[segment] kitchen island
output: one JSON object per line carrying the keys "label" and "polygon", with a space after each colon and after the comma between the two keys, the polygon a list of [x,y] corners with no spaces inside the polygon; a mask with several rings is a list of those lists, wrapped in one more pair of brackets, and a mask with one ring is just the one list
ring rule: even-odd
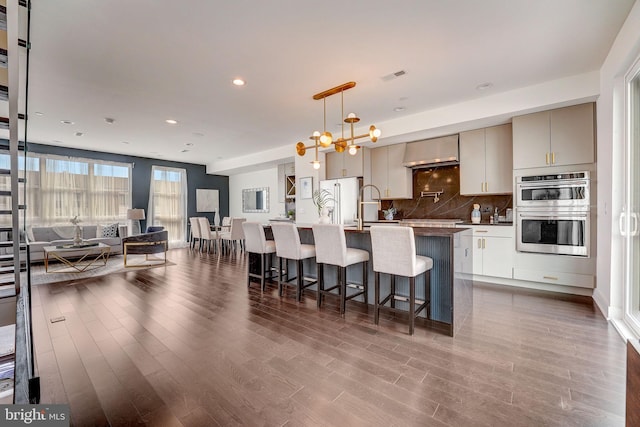
{"label": "kitchen island", "polygon": [[[425,318],[426,310],[417,321],[418,327],[422,322],[428,327],[441,331],[451,336],[459,329],[471,311],[473,300],[471,275],[473,266],[472,252],[472,230],[464,228],[436,228],[414,227],[417,254],[433,258],[430,283],[431,303],[430,318]],[[371,242],[368,228],[361,230],[345,227],[347,246],[367,250],[371,254]],[[369,266],[367,304],[374,305],[374,281],[373,264],[370,259]],[[314,244],[311,225],[299,225],[300,236],[302,243]],[[362,270],[359,266],[349,267],[348,274],[349,282],[362,283]],[[305,276],[315,277],[316,272],[315,260],[304,260]],[[416,299],[424,299],[424,274],[416,279]],[[325,281],[329,285],[336,280],[336,267],[325,266]],[[408,294],[408,278],[397,278],[396,285],[398,292]],[[381,275],[381,290],[383,294],[389,287],[389,279],[387,275]],[[396,307],[401,308],[408,306],[406,302],[396,301]],[[351,302],[360,301],[360,296]]]}

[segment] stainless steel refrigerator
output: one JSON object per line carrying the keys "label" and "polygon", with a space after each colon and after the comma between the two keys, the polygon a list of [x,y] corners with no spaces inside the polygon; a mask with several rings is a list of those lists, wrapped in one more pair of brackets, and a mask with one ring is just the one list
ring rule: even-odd
{"label": "stainless steel refrigerator", "polygon": [[328,203],[329,215],[333,224],[355,225],[356,223],[358,208],[358,199],[360,186],[358,178],[344,178],[320,181],[320,190],[325,189],[331,193],[333,200]]}

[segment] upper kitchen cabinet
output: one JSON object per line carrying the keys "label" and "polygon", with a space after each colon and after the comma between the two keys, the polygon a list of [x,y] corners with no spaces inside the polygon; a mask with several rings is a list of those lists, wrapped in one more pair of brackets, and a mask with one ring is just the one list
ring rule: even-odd
{"label": "upper kitchen cabinet", "polygon": [[368,149],[364,148],[359,149],[355,155],[351,155],[347,152],[340,153],[336,152],[330,152],[326,154],[326,179],[334,179],[346,177],[362,177],[364,173],[364,151]]}
{"label": "upper kitchen cabinet", "polygon": [[513,150],[512,139],[512,128],[511,124],[497,126],[470,131],[460,133],[460,194],[467,195],[507,194],[513,192],[512,175]]}
{"label": "upper kitchen cabinet", "polygon": [[519,169],[593,163],[595,159],[594,154],[595,149],[594,138],[594,103],[588,103],[515,117],[513,119],[513,169]]}
{"label": "upper kitchen cabinet", "polygon": [[412,178],[412,170],[403,165],[406,143],[398,144],[381,147],[370,150],[371,154],[371,183],[380,189],[382,199],[410,199],[413,197]]}

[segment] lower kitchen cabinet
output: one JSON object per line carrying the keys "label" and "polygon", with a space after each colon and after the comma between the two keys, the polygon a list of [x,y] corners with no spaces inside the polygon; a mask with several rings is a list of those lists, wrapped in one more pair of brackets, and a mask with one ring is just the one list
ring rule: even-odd
{"label": "lower kitchen cabinet", "polygon": [[514,278],[520,280],[568,286],[587,288],[595,288],[594,275],[557,271],[543,268],[541,269],[534,269],[514,268]]}
{"label": "lower kitchen cabinet", "polygon": [[473,231],[473,274],[477,275],[494,277],[509,278],[513,278],[513,258],[515,250],[514,231],[512,226],[490,225],[492,226],[469,226]]}

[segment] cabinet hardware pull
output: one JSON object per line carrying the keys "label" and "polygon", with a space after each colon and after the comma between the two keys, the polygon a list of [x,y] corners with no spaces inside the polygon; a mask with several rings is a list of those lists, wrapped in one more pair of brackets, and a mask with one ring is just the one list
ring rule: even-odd
{"label": "cabinet hardware pull", "polygon": [[485,182],[485,192],[488,192],[488,182]]}
{"label": "cabinet hardware pull", "polygon": [[555,164],[555,152],[552,152],[552,164]]}
{"label": "cabinet hardware pull", "polygon": [[486,241],[483,237],[482,242],[482,248],[485,249],[486,247]]}
{"label": "cabinet hardware pull", "polygon": [[542,277],[545,279],[554,280],[558,280],[558,278],[553,276],[546,276],[546,275]]}
{"label": "cabinet hardware pull", "polygon": [[478,240],[478,248],[480,249],[482,248],[482,244],[481,243],[482,239],[480,237]]}
{"label": "cabinet hardware pull", "polygon": [[546,163],[548,166],[549,162],[549,153],[546,153]]}
{"label": "cabinet hardware pull", "polygon": [[478,233],[486,233],[489,231],[487,230],[475,230],[477,234]]}
{"label": "cabinet hardware pull", "polygon": [[484,192],[484,182],[481,182],[481,192]]}

